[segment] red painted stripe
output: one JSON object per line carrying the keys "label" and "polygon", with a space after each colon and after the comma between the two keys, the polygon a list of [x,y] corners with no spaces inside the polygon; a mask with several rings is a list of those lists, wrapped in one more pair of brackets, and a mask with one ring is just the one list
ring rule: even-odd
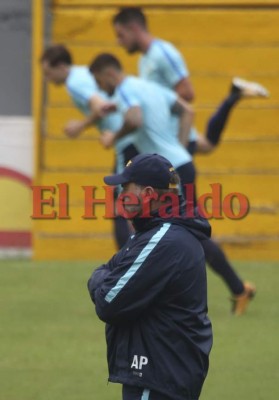
{"label": "red painted stripe", "polygon": [[32,180],[31,178],[26,175],[14,170],[8,168],[2,167],[0,167],[0,176],[2,176],[10,178],[18,181],[28,186],[31,186]]}
{"label": "red painted stripe", "polygon": [[26,248],[30,248],[32,244],[32,237],[31,232],[25,231],[0,231],[0,247],[9,247]]}

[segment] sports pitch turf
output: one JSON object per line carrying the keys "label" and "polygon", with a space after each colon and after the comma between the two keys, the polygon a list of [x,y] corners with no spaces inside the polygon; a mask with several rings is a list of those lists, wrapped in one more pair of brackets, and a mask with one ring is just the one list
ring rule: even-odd
{"label": "sports pitch turf", "polygon": [[[96,318],[86,287],[87,280],[94,267],[94,263],[84,262],[52,262],[0,261],[1,324],[0,329],[0,400],[120,400],[120,385],[111,384],[107,385],[107,370],[105,356],[104,324]],[[200,400],[279,400],[279,374],[278,363],[279,355],[278,334],[279,330],[278,297],[279,263],[265,263],[239,262],[234,264],[243,277],[251,280],[257,285],[258,293],[246,316],[236,318],[231,316],[229,312],[228,292],[220,280],[210,272],[208,273],[209,289],[209,313],[214,327],[214,345],[211,355],[210,371]]]}

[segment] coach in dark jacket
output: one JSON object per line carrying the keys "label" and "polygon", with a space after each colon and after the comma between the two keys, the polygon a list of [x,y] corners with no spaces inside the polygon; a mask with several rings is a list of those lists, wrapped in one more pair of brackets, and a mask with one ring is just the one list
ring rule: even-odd
{"label": "coach in dark jacket", "polygon": [[[208,369],[208,360],[212,342],[212,333],[211,324],[207,316],[207,288],[204,256],[200,241],[205,240],[210,236],[210,227],[207,221],[199,217],[191,218],[185,216],[185,204],[176,202],[173,198],[178,192],[179,179],[171,164],[160,155],[138,155],[128,163],[122,174],[106,177],[105,182],[110,185],[122,184],[124,194],[131,193],[139,198],[138,204],[124,206],[126,212],[134,216],[133,221],[135,232],[121,250],[107,263],[98,268],[93,274],[88,283],[88,288],[99,318],[107,323],[106,334],[108,351],[109,381],[123,383],[123,400],[198,400]],[[149,216],[146,205],[149,200],[151,211]],[[172,206],[166,207],[166,201],[172,199]]]}

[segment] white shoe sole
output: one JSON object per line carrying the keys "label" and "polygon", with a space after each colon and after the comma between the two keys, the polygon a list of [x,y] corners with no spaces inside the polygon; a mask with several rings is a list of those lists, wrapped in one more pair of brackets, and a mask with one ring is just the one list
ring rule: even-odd
{"label": "white shoe sole", "polygon": [[233,87],[234,86],[240,90],[241,90],[242,94],[247,97],[269,97],[269,93],[267,89],[258,83],[256,82],[251,82],[237,77],[232,80]]}

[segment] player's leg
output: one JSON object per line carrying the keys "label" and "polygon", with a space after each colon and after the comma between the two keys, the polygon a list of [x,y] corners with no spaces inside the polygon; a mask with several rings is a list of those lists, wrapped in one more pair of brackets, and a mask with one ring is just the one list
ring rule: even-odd
{"label": "player's leg", "polygon": [[[222,249],[212,239],[202,240],[201,242],[205,255],[206,263],[224,280],[232,294],[232,299],[233,303],[232,312],[238,315],[244,313],[250,301],[255,294],[255,287],[248,283],[243,282],[234,269],[226,257]],[[195,185],[194,185],[196,173],[193,163],[190,162],[181,166],[176,169],[180,177],[182,188],[187,184],[187,188],[194,188],[194,204],[196,205]],[[187,193],[186,191],[186,196],[191,198]]]}
{"label": "player's leg", "polygon": [[226,257],[222,249],[212,240],[207,240],[202,242],[202,246],[204,251],[206,260],[209,265],[218,275],[222,277],[232,294],[232,311],[235,315],[239,315],[243,314],[246,310],[249,304],[250,300],[254,297],[256,293],[256,289],[254,285],[248,282],[243,282],[234,269]]}
{"label": "player's leg", "polygon": [[[125,244],[129,238],[132,232],[131,227],[128,220],[120,216],[116,216],[114,219],[114,235],[117,245],[118,249],[121,249]],[[122,171],[129,160],[137,155],[138,153],[137,149],[132,144],[123,149],[122,154],[117,154],[116,167],[116,172],[122,172]],[[117,199],[118,193],[117,189],[115,189],[115,200]]]}
{"label": "player's leg", "polygon": [[196,147],[196,152],[203,153],[208,153],[214,150],[219,143],[229,118],[231,112],[237,103],[242,99],[247,98],[264,97],[268,97],[268,91],[261,85],[255,82],[251,82],[238,78],[233,78],[232,84],[230,92],[226,99],[223,101],[217,110],[212,116],[209,121],[205,135],[198,135]]}
{"label": "player's leg", "polygon": [[[180,178],[181,186],[181,191],[184,198],[187,199],[188,205],[189,207],[193,206],[194,208],[197,204],[196,193],[195,184],[196,172],[195,167],[193,162],[191,161],[177,168],[176,169],[177,172]],[[191,203],[193,204],[189,204],[189,202]]]}
{"label": "player's leg", "polygon": [[[238,295],[244,292],[244,284],[238,277],[229,263],[225,256],[223,252],[214,241],[210,239],[202,242],[202,245],[204,249],[206,260],[213,270],[222,277],[229,287],[231,291],[234,295]],[[188,189],[190,184],[194,186],[196,173],[195,168],[192,162],[189,162],[176,169],[180,177],[182,187],[185,187],[186,184]],[[196,197],[194,194],[194,205],[197,205]],[[186,197],[191,197],[186,194],[185,198]]]}
{"label": "player's leg", "polygon": [[126,219],[120,216],[116,216],[114,219],[114,225],[113,223],[114,231],[114,236],[117,246],[118,249],[121,249],[125,244],[129,238],[131,234],[130,228]]}

